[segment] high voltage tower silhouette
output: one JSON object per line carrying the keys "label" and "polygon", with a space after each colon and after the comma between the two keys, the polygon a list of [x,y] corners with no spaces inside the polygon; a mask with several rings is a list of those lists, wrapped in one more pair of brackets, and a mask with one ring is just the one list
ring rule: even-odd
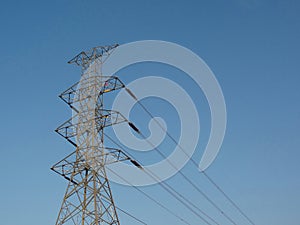
{"label": "high voltage tower silhouette", "polygon": [[51,169],[62,176],[69,182],[63,200],[56,223],[56,225],[68,224],[81,225],[120,225],[117,213],[117,208],[114,203],[110,186],[105,167],[109,164],[128,160],[138,168],[142,168],[139,164],[120,149],[104,147],[105,128],[117,124],[127,122],[131,128],[138,132],[138,129],[121,114],[119,112],[104,108],[104,94],[126,87],[116,76],[103,76],[101,69],[103,64],[107,58],[118,45],[96,47],[89,51],[80,53],[67,63],[79,65],[82,70],[81,77],[81,81],[75,84],[62,93],[59,97],[72,108],[73,113],[72,117],[56,129],[56,132],[62,136],[76,148],[75,151],[54,165]]}
{"label": "high voltage tower silhouette", "polygon": [[[222,216],[233,225],[237,225],[234,219],[228,214],[193,181],[172,163],[162,151],[146,138],[144,134],[132,123],[119,112],[105,108],[104,97],[110,92],[124,88],[127,92],[156,123],[188,158],[188,153],[160,123],[140,101],[121,81],[117,76],[102,75],[102,65],[118,45],[102,46],[93,48],[89,51],[82,52],[73,58],[68,63],[77,65],[81,67],[81,80],[69,88],[59,96],[72,110],[73,116],[55,130],[77,149],[54,165],[51,169],[69,181],[55,225],[120,225],[117,210],[122,212],[131,217],[140,223],[147,224],[118,207],[114,203],[106,170],[107,169],[126,183],[131,186],[184,224],[191,225],[188,221],[165,205],[111,170],[107,165],[123,161],[129,161],[151,178],[168,193],[202,222],[209,225],[213,224],[220,225],[214,218],[168,184],[160,181],[156,174],[144,167],[122,150],[122,146],[105,133],[106,128],[121,123],[126,123],[146,141],[161,156],[166,159],[168,164],[178,171],[183,180],[208,202]],[[207,179],[225,198],[250,224],[256,225],[211,177],[203,171],[202,173]],[[105,137],[119,148],[105,146]],[[193,165],[198,169],[198,164],[194,159],[190,158]]]}

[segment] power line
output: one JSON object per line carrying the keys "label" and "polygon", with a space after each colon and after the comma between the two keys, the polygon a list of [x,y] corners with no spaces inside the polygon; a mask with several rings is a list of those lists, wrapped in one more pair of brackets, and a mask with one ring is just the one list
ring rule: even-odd
{"label": "power line", "polygon": [[[175,198],[187,208],[190,210],[199,218],[204,222],[207,224],[211,224],[205,218],[199,214],[200,213],[207,217],[208,218],[215,224],[220,225],[218,222],[202,210],[192,202],[181,194],[168,184],[160,181],[157,175],[155,174],[151,171],[144,168],[143,167],[143,171],[149,176],[154,179],[157,183],[159,185],[172,196]],[[110,140],[116,145],[120,148],[122,148],[122,146],[110,137],[109,136],[105,134],[106,137]],[[198,213],[191,208],[188,204],[192,205],[193,207],[199,211],[199,213]],[[126,152],[126,154],[131,155]]]}
{"label": "power line", "polygon": [[[127,92],[143,109],[156,123],[167,135],[181,150],[187,157],[191,157],[190,156],[185,150],[175,139],[159,122],[152,114],[137,98],[126,86],[125,88]],[[220,186],[216,184],[216,183],[205,171],[201,171],[210,183],[217,188],[224,197],[238,210],[240,214],[244,216],[250,224],[255,225],[254,223],[238,205],[230,198]],[[198,168],[198,165],[193,158],[190,158],[190,159],[194,165]],[[223,211],[220,212],[226,217]]]}
{"label": "power line", "polygon": [[233,219],[228,215],[212,200],[195,184],[180,170],[167,158],[167,156],[160,151],[158,149],[155,145],[148,140],[147,139],[141,132],[140,134],[153,148],[154,149],[164,158],[165,158],[168,163],[176,170],[177,170],[180,175],[193,187],[209,202],[227,219],[232,223],[232,224],[237,225]]}
{"label": "power line", "polygon": [[[238,210],[252,225],[256,225],[254,223],[241,209],[225,192],[220,186],[216,184],[216,183],[205,171],[201,171],[204,175],[209,181],[214,186],[218,189],[225,198]],[[178,145],[181,150],[185,153],[185,155],[189,157],[188,153],[184,150],[181,146],[170,134],[149,111],[144,106],[139,100],[138,103],[150,116],[151,116],[164,132],[166,132],[167,136],[169,136],[174,143]],[[190,158],[190,159],[194,165],[198,168],[198,165],[193,158]],[[223,214],[225,213],[221,211],[222,215]],[[232,219],[227,218],[230,220]],[[227,217],[226,215],[225,217]],[[233,222],[232,220],[231,222]]]}
{"label": "power line", "polygon": [[172,211],[167,207],[165,206],[157,200],[149,195],[145,192],[143,191],[139,188],[135,186],[127,180],[119,175],[115,172],[109,168],[107,166],[107,169],[113,173],[115,175],[128,184],[138,191],[144,195],[149,199],[158,205],[165,210],[178,219],[186,224],[191,225],[191,224],[181,217],[176,214],[176,213]]}
{"label": "power line", "polygon": [[[117,206],[116,207],[117,209],[123,213],[127,215],[137,221],[141,223],[142,224],[146,225],[148,224],[134,216],[128,212],[124,210]],[[106,202],[107,202],[105,199],[103,200]]]}
{"label": "power line", "polygon": [[234,201],[222,190],[220,186],[216,184],[214,180],[209,176],[208,175],[205,171],[201,171],[208,180],[217,188],[230,203],[248,220],[248,222],[251,223],[253,225],[255,225],[253,221],[248,217]]}

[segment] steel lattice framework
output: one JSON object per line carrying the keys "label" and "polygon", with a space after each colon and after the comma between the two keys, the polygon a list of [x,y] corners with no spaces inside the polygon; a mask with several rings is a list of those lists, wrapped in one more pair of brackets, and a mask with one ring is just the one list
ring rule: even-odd
{"label": "steel lattice framework", "polygon": [[118,225],[120,224],[111,191],[108,178],[106,173],[105,166],[112,163],[129,160],[137,167],[142,168],[136,161],[132,159],[120,149],[104,147],[104,129],[115,124],[126,122],[134,129],[134,125],[127,120],[123,115],[116,111],[104,109],[103,100],[105,93],[126,87],[116,76],[103,76],[101,73],[101,68],[105,60],[118,45],[96,47],[91,50],[86,52],[82,52],[68,62],[82,67],[81,81],[75,84],[62,93],[59,97],[70,106],[73,112],[73,116],[55,130],[55,131],[76,147],[75,151],[54,165],[51,169],[68,180],[68,184],[56,223],[56,225],[68,224],[79,225]]}

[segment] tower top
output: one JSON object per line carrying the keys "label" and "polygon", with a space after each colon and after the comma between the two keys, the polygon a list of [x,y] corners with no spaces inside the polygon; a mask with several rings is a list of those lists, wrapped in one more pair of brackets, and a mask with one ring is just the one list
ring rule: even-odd
{"label": "tower top", "polygon": [[91,49],[87,51],[83,51],[81,52],[69,61],[67,62],[70,64],[75,64],[82,67],[84,69],[86,69],[89,65],[92,62],[96,59],[104,56],[108,57],[110,54],[111,50],[112,50],[119,46],[119,44],[113,44],[115,45],[103,46],[98,46]]}

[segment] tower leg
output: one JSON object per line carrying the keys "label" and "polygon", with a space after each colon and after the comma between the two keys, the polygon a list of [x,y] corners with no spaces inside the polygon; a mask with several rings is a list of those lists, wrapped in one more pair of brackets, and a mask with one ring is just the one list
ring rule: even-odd
{"label": "tower leg", "polygon": [[56,225],[63,225],[61,224],[72,225],[120,225],[117,215],[116,208],[115,208],[107,176],[104,167],[99,171],[95,171],[91,168],[86,167],[82,168],[78,168],[75,161],[74,166],[74,171],[69,180],[69,182],[63,201],[56,223]]}

